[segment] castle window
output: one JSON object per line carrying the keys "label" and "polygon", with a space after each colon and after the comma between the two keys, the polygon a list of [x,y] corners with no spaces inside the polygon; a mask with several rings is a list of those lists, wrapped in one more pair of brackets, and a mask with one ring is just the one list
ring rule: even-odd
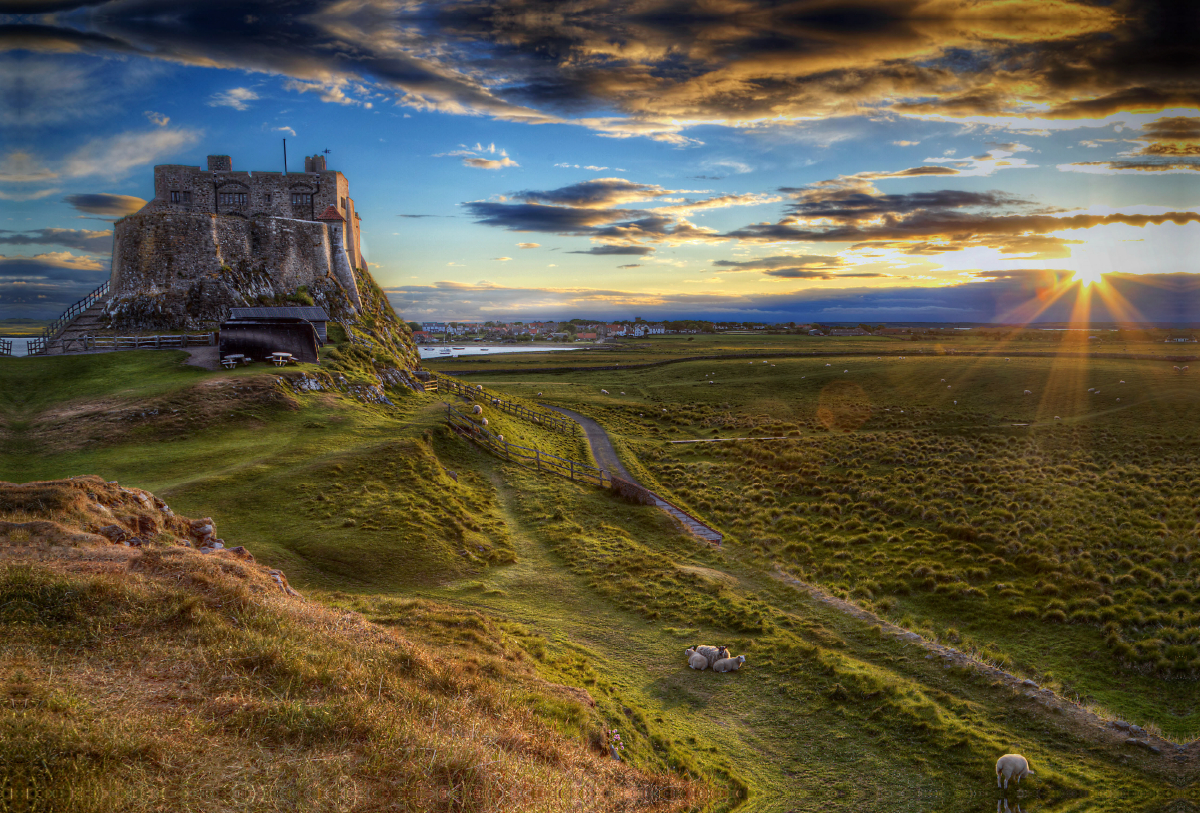
{"label": "castle window", "polygon": [[229,206],[244,206],[247,202],[247,193],[220,193],[219,198],[220,205]]}
{"label": "castle window", "polygon": [[170,203],[176,204],[191,205],[191,191],[186,191],[172,190],[170,193]]}
{"label": "castle window", "polygon": [[312,194],[302,193],[292,193],[292,205],[311,205],[312,201]]}
{"label": "castle window", "polygon": [[272,194],[270,193],[266,193],[265,196],[265,201],[266,205],[270,205],[272,201]]}
{"label": "castle window", "polygon": [[341,197],[341,208],[342,208],[344,212],[347,208],[347,200],[345,197]]}

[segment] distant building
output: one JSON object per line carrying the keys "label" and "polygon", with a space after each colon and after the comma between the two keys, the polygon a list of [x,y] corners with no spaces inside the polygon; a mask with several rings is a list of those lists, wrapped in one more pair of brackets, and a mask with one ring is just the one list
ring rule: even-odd
{"label": "distant building", "polygon": [[861,328],[834,328],[829,331],[829,336],[861,336],[870,335],[867,331]]}

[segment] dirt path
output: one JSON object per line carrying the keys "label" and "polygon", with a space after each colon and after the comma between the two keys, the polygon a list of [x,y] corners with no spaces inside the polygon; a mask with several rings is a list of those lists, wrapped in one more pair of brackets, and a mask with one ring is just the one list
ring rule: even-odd
{"label": "dirt path", "polygon": [[1031,680],[1024,679],[991,665],[977,660],[963,651],[928,640],[917,634],[891,623],[871,612],[830,594],[814,584],[802,581],[777,568],[773,576],[807,594],[816,601],[872,625],[878,625],[885,634],[893,636],[925,650],[927,659],[940,659],[947,669],[955,666],[973,669],[1003,683],[1012,691],[1071,721],[1077,731],[1089,733],[1091,739],[1111,744],[1120,744],[1141,749],[1172,763],[1180,774],[1194,774],[1200,767],[1200,739],[1184,744],[1156,736],[1126,722],[1106,720],[1085,707],[1038,685]]}

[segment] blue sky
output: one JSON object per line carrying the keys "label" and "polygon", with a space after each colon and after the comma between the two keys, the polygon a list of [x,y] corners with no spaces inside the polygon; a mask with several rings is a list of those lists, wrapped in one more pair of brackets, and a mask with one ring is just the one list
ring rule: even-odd
{"label": "blue sky", "polygon": [[51,317],[108,277],[111,221],[151,198],[154,163],[202,164],[207,153],[231,154],[236,169],[279,170],[284,136],[293,170],[305,155],[329,148],[329,165],[347,175],[361,216],[370,269],[407,319],[674,318],[857,321],[1057,321],[1076,316],[1196,322],[1193,277],[1200,238],[1200,67],[1176,5],[1001,1],[991,2],[745,3],[725,18],[701,4],[611,2],[564,14],[561,5],[514,0],[488,3],[296,2],[283,17],[272,3],[0,1],[0,278],[0,317]]}

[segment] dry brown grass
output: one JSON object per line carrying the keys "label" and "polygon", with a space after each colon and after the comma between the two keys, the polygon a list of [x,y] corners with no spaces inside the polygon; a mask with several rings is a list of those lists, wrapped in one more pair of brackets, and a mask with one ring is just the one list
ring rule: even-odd
{"label": "dry brown grass", "polygon": [[[159,508],[147,509],[138,495],[92,477],[19,487],[0,486],[0,689],[4,704],[0,717],[0,777],[13,792],[8,809],[135,810],[665,810],[691,806],[694,789],[676,778],[645,774],[606,757],[599,746],[600,721],[581,690],[546,684],[516,638],[491,639],[475,647],[420,644],[354,614],[286,595],[265,568],[228,554],[205,555],[167,540],[177,531]],[[115,545],[89,532],[89,524],[106,516],[97,506],[118,515],[123,507],[155,515],[159,528],[155,540],[138,549]]]}

